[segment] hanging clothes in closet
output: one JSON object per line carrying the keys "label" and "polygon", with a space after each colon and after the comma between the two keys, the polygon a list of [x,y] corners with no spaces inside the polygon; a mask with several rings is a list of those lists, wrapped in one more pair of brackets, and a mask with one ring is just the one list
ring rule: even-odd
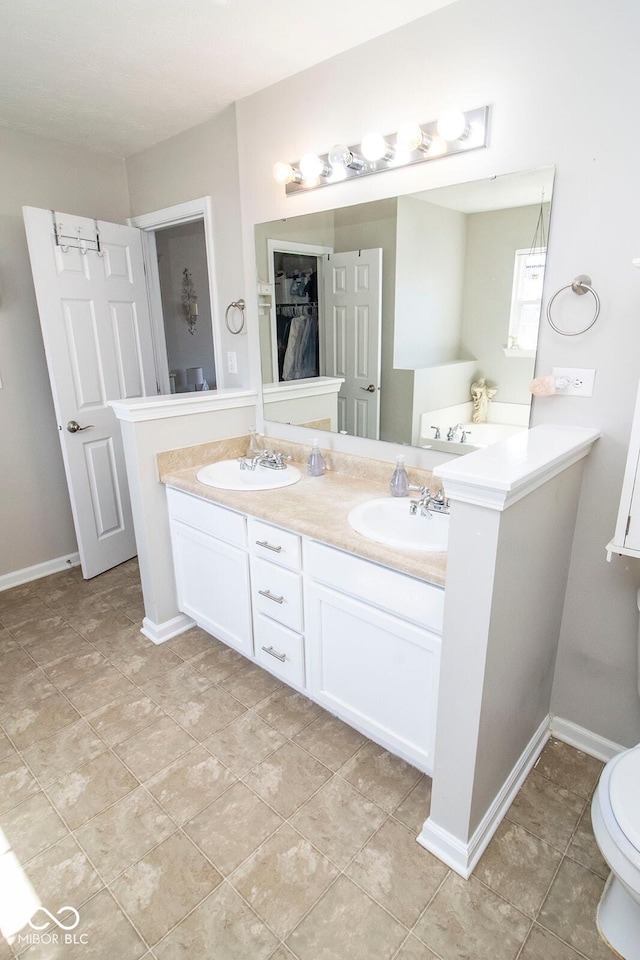
{"label": "hanging clothes in closet", "polygon": [[285,381],[319,376],[318,353],[318,321],[317,304],[305,306],[292,308],[297,312],[291,317],[286,349],[284,354],[281,379]]}

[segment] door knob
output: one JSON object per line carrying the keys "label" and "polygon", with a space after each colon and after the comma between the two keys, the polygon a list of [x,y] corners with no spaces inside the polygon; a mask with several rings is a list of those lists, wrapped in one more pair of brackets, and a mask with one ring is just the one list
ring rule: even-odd
{"label": "door knob", "polygon": [[91,424],[85,426],[81,426],[74,420],[70,420],[67,424],[67,430],[71,433],[75,433],[95,426]]}
{"label": "door knob", "polygon": [[364,390],[364,391],[372,393],[376,391],[376,388],[374,384],[370,384],[366,387],[361,387],[360,389]]}

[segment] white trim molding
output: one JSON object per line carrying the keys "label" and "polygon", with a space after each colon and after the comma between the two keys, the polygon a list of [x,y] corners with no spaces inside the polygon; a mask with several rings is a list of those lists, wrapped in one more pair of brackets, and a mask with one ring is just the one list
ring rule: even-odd
{"label": "white trim molding", "polygon": [[195,622],[185,614],[179,614],[178,616],[162,623],[157,624],[145,616],[140,632],[155,644],[159,645],[185,632],[195,626]]}
{"label": "white trim molding", "polygon": [[285,381],[275,384],[263,384],[263,399],[265,404],[282,400],[306,398],[329,394],[338,393],[344,382],[344,378],[324,377],[315,377],[289,381]]}
{"label": "white trim molding", "polygon": [[550,721],[550,731],[552,736],[599,760],[606,762],[627,748],[574,723],[551,714]]}
{"label": "white trim molding", "polygon": [[520,757],[468,842],[466,843],[442,828],[429,817],[425,822],[417,841],[461,876],[468,879],[485,850],[527,776],[537,760],[549,737],[550,717],[546,716]]}
{"label": "white trim molding", "polygon": [[449,499],[503,511],[587,455],[600,435],[597,429],[555,425],[542,425],[526,431],[521,431],[504,440],[434,468],[433,475],[442,479]]}
{"label": "white trim molding", "polygon": [[0,592],[4,591],[77,566],[81,563],[79,553],[75,552],[71,554],[49,560],[5,574],[0,575]]}
{"label": "white trim molding", "polygon": [[547,741],[552,736],[605,763],[627,748],[574,723],[549,714],[544,720],[529,743],[470,839],[467,843],[442,828],[430,818],[426,820],[417,841],[464,878],[468,879],[530,771],[534,766]]}
{"label": "white trim molding", "polygon": [[112,407],[118,420],[134,422],[163,419],[200,413],[255,406],[257,398],[257,391],[239,388],[233,389],[207,391],[184,394],[173,394],[155,397],[141,397],[128,400],[108,401],[108,405]]}

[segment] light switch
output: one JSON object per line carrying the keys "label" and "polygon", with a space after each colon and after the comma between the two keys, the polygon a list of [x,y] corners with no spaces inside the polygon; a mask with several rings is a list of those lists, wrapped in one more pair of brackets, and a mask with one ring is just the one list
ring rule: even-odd
{"label": "light switch", "polygon": [[237,355],[235,351],[227,351],[227,361],[228,373],[233,374],[238,374],[237,359]]}

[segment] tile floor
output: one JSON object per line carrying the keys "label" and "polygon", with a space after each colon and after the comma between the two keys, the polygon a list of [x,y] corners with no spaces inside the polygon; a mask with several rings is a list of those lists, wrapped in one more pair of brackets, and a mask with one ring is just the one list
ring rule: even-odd
{"label": "tile floor", "polygon": [[[21,904],[25,875],[43,906],[53,913],[65,907],[78,909],[80,921],[66,943],[39,942],[27,925],[12,945],[0,936],[0,960],[18,955],[26,958],[252,960],[601,960],[614,956],[597,937],[593,916],[607,872],[590,832],[589,802],[602,764],[557,741],[548,744],[470,880],[464,882],[414,841],[430,805],[430,779],[369,741],[196,627],[162,646],[151,645],[138,631],[142,609],[136,561],[131,561],[87,583],[75,569],[0,594],[0,825],[6,838],[0,859],[17,870],[3,899]],[[61,921],[72,925],[71,911]]]}

